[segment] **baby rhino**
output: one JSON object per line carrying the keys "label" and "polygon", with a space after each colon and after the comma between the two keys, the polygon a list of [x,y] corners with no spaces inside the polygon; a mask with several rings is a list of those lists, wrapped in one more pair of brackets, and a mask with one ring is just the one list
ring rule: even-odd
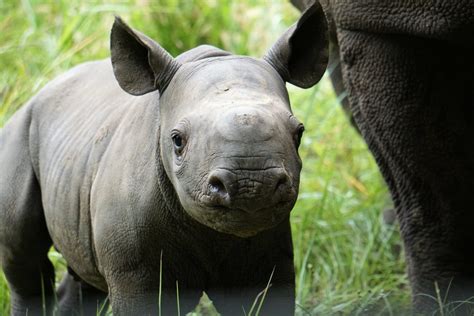
{"label": "baby rhino", "polygon": [[[205,290],[222,315],[243,314],[242,307],[248,311],[256,296],[271,282],[263,304],[262,315],[291,315],[294,311],[294,269],[289,215],[297,197],[301,163],[297,150],[304,127],[291,113],[285,81],[306,88],[314,85],[322,76],[327,62],[325,18],[319,6],[312,6],[276,43],[262,59],[234,55],[210,46],[200,46],[174,58],[150,38],[132,29],[117,17],[111,32],[111,59],[82,64],[51,82],[14,115],[0,132],[0,244],[1,266],[9,283],[12,315],[53,313],[54,308],[67,315],[74,313],[95,314],[98,303],[108,296],[114,315],[146,315],[151,314],[176,315],[179,306],[182,313],[192,310]],[[52,245],[62,253],[68,265],[68,271],[58,289],[54,293],[54,269],[46,254]]]}

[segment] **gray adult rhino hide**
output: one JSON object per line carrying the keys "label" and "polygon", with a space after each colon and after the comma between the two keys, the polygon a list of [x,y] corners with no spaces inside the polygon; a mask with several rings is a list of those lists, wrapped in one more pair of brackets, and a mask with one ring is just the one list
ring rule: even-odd
{"label": "gray adult rhino hide", "polygon": [[[9,283],[13,315],[52,313],[57,296],[59,313],[67,314],[82,311],[86,314],[96,314],[96,305],[108,295],[114,315],[157,314],[160,288],[163,316],[176,314],[176,293],[178,284],[181,312],[185,313],[195,306],[202,292],[206,291],[222,315],[242,314],[242,306],[249,308],[257,294],[264,289],[273,271],[270,288],[265,300],[263,314],[268,315],[291,315],[294,310],[294,269],[289,215],[297,196],[301,163],[297,150],[303,130],[302,124],[292,115],[285,82],[306,88],[317,84],[325,69],[327,60],[326,37],[327,26],[321,8],[317,5],[308,8],[295,26],[290,27],[262,59],[234,55],[210,46],[200,46],[173,58],[154,41],[129,27],[117,17],[111,32],[111,59],[86,63],[78,66],[51,82],[14,115],[0,132],[0,244],[1,266]],[[56,293],[54,287],[54,269],[46,255],[52,244],[62,253],[68,264],[68,271]]]}
{"label": "gray adult rhino hide", "polygon": [[[393,199],[403,241],[415,313],[426,315],[474,315],[474,209],[474,0],[436,0],[414,1],[395,0],[385,1],[337,0],[320,0],[330,22],[330,34],[332,70],[331,76],[336,92],[353,114],[353,118],[373,155],[387,184]],[[314,0],[291,0],[301,9]]]}

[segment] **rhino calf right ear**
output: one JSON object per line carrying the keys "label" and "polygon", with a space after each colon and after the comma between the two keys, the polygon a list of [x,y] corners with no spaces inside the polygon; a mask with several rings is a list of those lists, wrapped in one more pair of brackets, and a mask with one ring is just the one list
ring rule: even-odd
{"label": "rhino calf right ear", "polygon": [[328,60],[328,25],[322,8],[318,1],[314,1],[316,2],[305,10],[297,23],[289,28],[276,42],[263,58],[274,67],[283,79],[288,82],[302,88],[309,88],[318,82],[321,78],[327,66]]}
{"label": "rhino calf right ear", "polygon": [[139,32],[132,29],[118,17],[116,17],[111,33],[111,40],[110,44],[111,54],[111,58],[114,74],[121,88],[125,91],[133,95],[142,95],[155,90],[164,91],[178,69],[180,65],[173,57],[156,42]]}

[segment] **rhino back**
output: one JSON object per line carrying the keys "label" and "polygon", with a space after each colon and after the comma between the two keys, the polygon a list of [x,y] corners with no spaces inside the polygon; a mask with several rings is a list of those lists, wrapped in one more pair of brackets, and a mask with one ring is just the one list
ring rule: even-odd
{"label": "rhino back", "polygon": [[[80,65],[48,84],[32,101],[31,150],[32,161],[42,190],[42,201],[48,228],[55,246],[64,256],[72,268],[83,278],[90,283],[103,288],[103,281],[98,272],[94,251],[92,223],[95,215],[91,210],[91,193],[99,169],[117,168],[110,173],[121,175],[122,162],[112,163],[102,161],[107,151],[124,153],[129,146],[131,151],[141,147],[137,143],[151,139],[134,139],[134,129],[140,129],[149,121],[155,126],[156,118],[158,95],[153,93],[140,97],[133,97],[121,90],[115,80],[109,59]],[[112,179],[103,181],[107,185]],[[137,146],[130,148],[130,142]],[[134,165],[129,160],[128,165]]]}

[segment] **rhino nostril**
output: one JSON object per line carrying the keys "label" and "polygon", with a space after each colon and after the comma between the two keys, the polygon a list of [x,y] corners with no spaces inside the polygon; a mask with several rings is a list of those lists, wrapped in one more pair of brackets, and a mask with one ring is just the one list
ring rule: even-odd
{"label": "rhino nostril", "polygon": [[281,178],[279,179],[275,188],[275,190],[284,189],[282,188],[286,187],[286,185],[288,182],[288,178],[284,177],[286,178]]}
{"label": "rhino nostril", "polygon": [[225,186],[219,177],[218,177],[214,175],[209,178],[209,188],[211,193],[213,194],[217,194],[222,195],[222,196],[227,194],[227,191]]}
{"label": "rhino nostril", "polygon": [[225,184],[226,178],[226,174],[215,172],[208,178],[208,185],[209,191],[210,203],[215,206],[220,206],[229,207],[231,202],[230,193],[229,195],[228,189]]}
{"label": "rhino nostril", "polygon": [[285,190],[288,185],[289,181],[289,179],[288,175],[284,172],[283,172],[279,174],[276,179],[275,192],[282,190]]}

